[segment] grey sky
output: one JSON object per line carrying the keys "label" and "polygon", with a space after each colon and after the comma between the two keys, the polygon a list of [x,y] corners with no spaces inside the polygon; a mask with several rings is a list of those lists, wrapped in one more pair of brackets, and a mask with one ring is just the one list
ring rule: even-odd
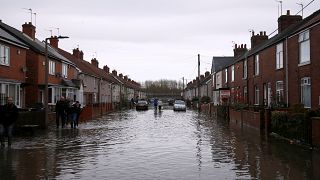
{"label": "grey sky", "polygon": [[[266,31],[268,35],[277,28],[278,4],[275,0],[226,0],[222,1],[208,0],[93,0],[89,1],[69,0],[65,1],[59,0],[54,1],[32,0],[25,1],[11,0],[1,0],[0,6],[1,18],[3,22],[20,30],[23,23],[30,21],[30,13],[22,8],[31,8],[37,15],[37,32],[36,37],[41,40],[50,35],[49,29],[53,29],[53,35],[57,35],[57,27],[61,34],[71,38],[61,40],[58,46],[70,52],[78,46],[83,51],[86,60],[96,57],[101,68],[106,65],[128,76],[135,81],[156,80],[162,78],[179,80],[183,77],[189,80],[197,76],[197,53],[201,54],[201,73],[203,74],[206,70],[210,71],[211,56],[228,56],[233,55],[233,42],[239,44],[246,43],[250,48],[250,34],[249,29],[254,29],[255,32]],[[283,0],[283,15],[287,9],[291,9],[291,14],[296,14],[301,8],[297,3],[308,4],[311,0],[296,1],[288,0]],[[316,0],[304,10],[304,18],[320,8],[320,0]]]}

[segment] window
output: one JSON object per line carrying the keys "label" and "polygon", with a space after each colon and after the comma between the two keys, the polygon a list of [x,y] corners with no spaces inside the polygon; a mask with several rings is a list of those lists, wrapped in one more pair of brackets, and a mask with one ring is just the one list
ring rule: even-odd
{"label": "window", "polygon": [[301,79],[301,103],[304,104],[304,107],[311,108],[311,82],[310,77],[305,77]]}
{"label": "window", "polygon": [[243,69],[243,78],[246,79],[247,79],[247,60],[244,60]]}
{"label": "window", "polygon": [[256,65],[254,67],[256,68],[254,69],[255,71],[254,70],[255,74],[255,75],[259,75],[259,55],[255,55],[254,65]]}
{"label": "window", "polygon": [[280,69],[283,68],[283,43],[279,43],[276,47],[276,69]]}
{"label": "window", "polygon": [[235,76],[235,72],[234,65],[232,65],[231,69],[232,67],[232,73],[231,80],[233,83]]}
{"label": "window", "polygon": [[55,75],[55,62],[50,60],[49,61],[49,74],[51,75]]}
{"label": "window", "polygon": [[259,88],[256,84],[255,89],[255,105],[259,105],[260,104],[259,101]]}
{"label": "window", "polygon": [[20,95],[21,97],[20,85],[18,84],[14,84],[0,83],[0,105],[2,105],[6,104],[7,98],[8,97],[12,97],[15,105],[18,105],[16,106],[20,107]]}
{"label": "window", "polygon": [[310,62],[310,46],[309,31],[307,31],[309,30],[305,31],[300,34],[299,35],[299,56],[300,54],[299,59],[299,63],[302,64]]}
{"label": "window", "polygon": [[247,99],[248,95],[247,87],[245,86],[243,89],[243,102],[247,103]]}
{"label": "window", "polygon": [[225,83],[229,82],[228,81],[228,69],[225,69]]}
{"label": "window", "polygon": [[9,66],[10,64],[10,60],[9,62],[10,56],[9,58],[10,52],[9,54],[10,50],[9,47],[5,46],[0,44],[0,65],[4,65]]}
{"label": "window", "polygon": [[276,99],[277,103],[279,103],[283,102],[284,94],[284,90],[283,81],[277,81],[276,84]]}
{"label": "window", "polygon": [[67,64],[62,64],[62,77],[63,77],[67,78],[68,72],[68,68]]}

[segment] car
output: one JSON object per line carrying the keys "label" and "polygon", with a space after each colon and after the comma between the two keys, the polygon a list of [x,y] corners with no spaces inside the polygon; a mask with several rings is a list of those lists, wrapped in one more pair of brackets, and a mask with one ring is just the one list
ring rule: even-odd
{"label": "car", "polygon": [[174,102],[174,99],[168,99],[168,102],[169,106],[173,106]]}
{"label": "car", "polygon": [[173,110],[176,111],[186,111],[186,103],[182,100],[175,100],[173,106]]}
{"label": "car", "polygon": [[136,104],[136,110],[148,110],[148,102],[145,100],[138,100],[138,102]]}

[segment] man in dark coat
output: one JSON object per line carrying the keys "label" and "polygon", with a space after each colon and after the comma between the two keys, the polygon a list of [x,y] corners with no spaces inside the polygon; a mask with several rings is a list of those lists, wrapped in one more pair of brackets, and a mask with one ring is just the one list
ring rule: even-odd
{"label": "man in dark coat", "polygon": [[60,99],[56,104],[55,108],[56,112],[56,127],[59,128],[59,123],[61,118],[61,125],[63,129],[66,123],[65,121],[66,121],[67,110],[68,106],[67,108],[67,102],[66,102],[64,97],[62,95]]}
{"label": "man in dark coat", "polygon": [[18,110],[17,106],[13,103],[13,99],[12,97],[8,97],[7,100],[7,104],[4,105],[1,109],[0,131],[0,135],[1,147],[3,147],[5,146],[4,141],[5,143],[5,133],[7,134],[8,138],[8,146],[10,146],[12,141],[12,132],[15,121],[16,122],[18,115]]}

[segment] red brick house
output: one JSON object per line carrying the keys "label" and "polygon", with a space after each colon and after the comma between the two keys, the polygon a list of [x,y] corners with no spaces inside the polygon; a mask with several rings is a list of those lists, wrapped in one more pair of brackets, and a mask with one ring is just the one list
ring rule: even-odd
{"label": "red brick house", "polygon": [[3,27],[7,25],[0,21],[0,105],[6,104],[6,97],[11,97],[14,99],[14,103],[19,107],[24,107],[25,103],[25,97],[26,73],[27,69],[26,64],[26,53],[28,49],[27,45],[18,39],[13,36]]}
{"label": "red brick house", "polygon": [[320,98],[320,90],[318,84],[320,84],[320,75],[318,70],[320,67],[320,58],[319,54],[320,40],[320,12],[319,10],[303,20],[299,15],[290,15],[289,11],[278,19],[278,34],[268,39],[265,32],[261,32],[258,34],[252,34],[251,41],[251,50],[244,52],[239,57],[237,53],[239,49],[234,47],[236,62],[228,67],[228,75],[235,78],[228,79],[228,85],[233,93],[233,99],[253,105],[276,106],[290,106],[296,104],[303,104],[307,108],[319,108]]}
{"label": "red brick house", "polygon": [[[27,107],[33,106],[38,103],[44,103],[45,73],[45,44],[37,39],[35,38],[36,27],[30,23],[26,23],[22,25],[22,32],[16,29],[2,23],[2,28],[4,29],[13,36],[29,46],[29,48],[26,52],[26,65],[27,69],[26,76],[26,99],[25,103]],[[48,48],[49,68],[49,74],[48,81],[49,89],[48,100],[49,104],[52,108],[60,97],[60,96],[64,96],[72,100],[78,100],[77,93],[79,87],[77,77],[78,72],[75,64],[70,61],[61,55],[53,48],[49,44]]]}

